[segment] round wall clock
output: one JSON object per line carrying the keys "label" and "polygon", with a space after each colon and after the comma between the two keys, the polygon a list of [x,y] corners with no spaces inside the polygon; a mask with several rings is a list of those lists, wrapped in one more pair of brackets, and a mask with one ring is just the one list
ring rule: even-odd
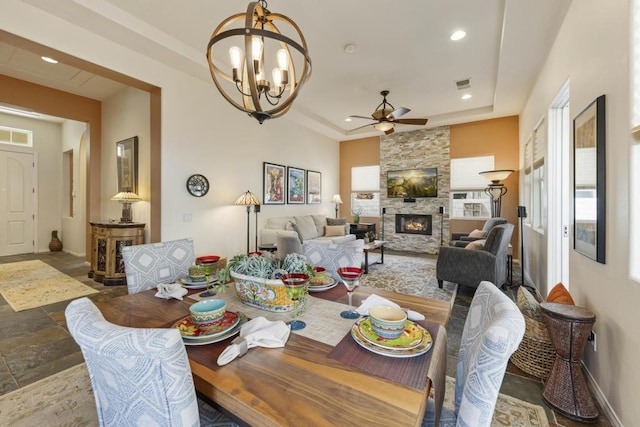
{"label": "round wall clock", "polygon": [[188,191],[191,195],[197,197],[201,197],[208,193],[209,187],[209,183],[206,177],[202,175],[198,174],[194,174],[187,179],[186,186]]}

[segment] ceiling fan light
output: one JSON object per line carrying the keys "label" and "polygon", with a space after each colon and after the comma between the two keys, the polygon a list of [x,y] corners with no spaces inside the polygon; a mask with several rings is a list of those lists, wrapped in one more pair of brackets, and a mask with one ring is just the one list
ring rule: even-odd
{"label": "ceiling fan light", "polygon": [[384,121],[383,122],[379,122],[374,125],[374,128],[380,131],[385,132],[394,128],[394,124],[392,122]]}

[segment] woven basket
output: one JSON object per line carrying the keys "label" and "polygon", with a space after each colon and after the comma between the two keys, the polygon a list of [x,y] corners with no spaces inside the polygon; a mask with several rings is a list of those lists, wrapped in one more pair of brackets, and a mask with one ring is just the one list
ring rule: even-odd
{"label": "woven basket", "polygon": [[518,348],[511,357],[511,361],[519,368],[523,371],[537,378],[546,379],[550,372],[555,359],[555,350],[549,336],[547,328],[544,322],[537,321],[525,315],[525,334]]}
{"label": "woven basket", "polygon": [[293,303],[286,293],[286,290],[281,280],[266,279],[244,275],[231,271],[230,274],[235,284],[235,290],[242,303],[265,310],[275,312],[288,312],[292,311],[294,307]]}

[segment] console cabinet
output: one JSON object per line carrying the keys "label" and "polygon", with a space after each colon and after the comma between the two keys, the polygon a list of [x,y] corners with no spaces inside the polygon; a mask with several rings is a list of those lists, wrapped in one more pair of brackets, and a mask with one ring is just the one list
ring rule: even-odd
{"label": "console cabinet", "polygon": [[88,276],[98,282],[107,286],[116,285],[126,285],[126,280],[124,266],[121,253],[123,247],[142,244],[144,243],[144,237],[145,223],[131,223],[89,222],[91,226],[91,267]]}

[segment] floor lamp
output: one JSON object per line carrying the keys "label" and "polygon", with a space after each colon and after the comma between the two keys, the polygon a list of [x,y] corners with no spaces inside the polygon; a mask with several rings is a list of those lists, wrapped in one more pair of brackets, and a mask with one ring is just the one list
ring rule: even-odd
{"label": "floor lamp", "polygon": [[335,203],[336,207],[335,208],[335,214],[337,219],[338,217],[339,205],[343,203],[340,194],[335,194],[334,196],[333,194],[332,202]]}
{"label": "floor lamp", "polygon": [[524,229],[523,224],[524,220],[527,216],[526,207],[524,206],[517,206],[517,215],[520,219],[520,254],[521,276],[521,280],[519,285],[524,286],[525,284],[524,278],[525,274],[525,267],[524,244],[524,239],[523,241],[524,233]]}
{"label": "floor lamp", "polygon": [[490,197],[492,202],[491,207],[491,211],[492,217],[499,217],[501,209],[501,199],[507,192],[507,188],[500,182],[506,179],[515,170],[494,170],[490,171],[485,171],[478,173],[492,182],[485,190],[485,193]]}
{"label": "floor lamp", "polygon": [[259,206],[260,202],[252,192],[246,191],[235,201],[234,205],[239,205],[246,206],[247,216],[247,254],[250,250],[249,246],[250,236],[250,216],[251,206]]}

